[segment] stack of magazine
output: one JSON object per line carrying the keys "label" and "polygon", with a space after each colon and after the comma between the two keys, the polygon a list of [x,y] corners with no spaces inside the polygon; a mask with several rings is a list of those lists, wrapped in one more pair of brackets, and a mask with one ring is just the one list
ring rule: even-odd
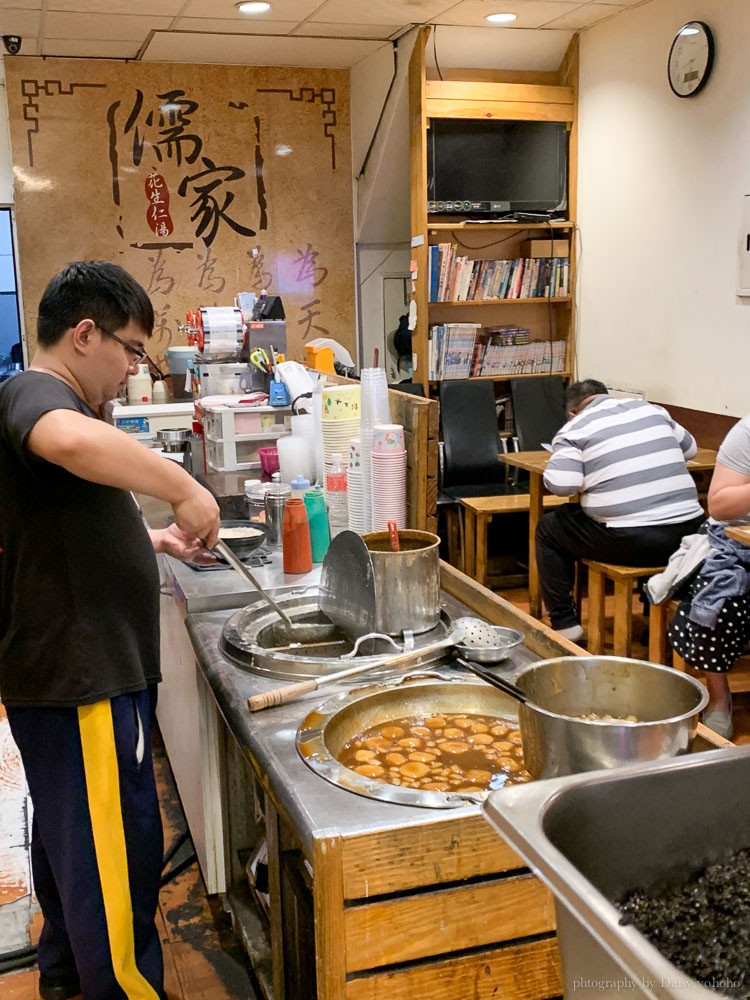
{"label": "stack of magazine", "polygon": [[482,331],[481,324],[467,323],[432,325],[429,334],[429,377],[432,381],[482,376],[510,376],[526,374],[549,374],[565,371],[566,341],[530,341],[529,329],[516,326],[492,327]]}

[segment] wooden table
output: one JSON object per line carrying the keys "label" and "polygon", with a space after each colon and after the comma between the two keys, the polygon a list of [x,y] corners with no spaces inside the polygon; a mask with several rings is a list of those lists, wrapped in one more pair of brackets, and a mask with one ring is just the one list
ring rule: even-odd
{"label": "wooden table", "polygon": [[[530,615],[541,618],[542,607],[540,582],[536,558],[535,537],[536,527],[544,511],[544,492],[543,475],[551,454],[544,450],[498,454],[499,460],[511,466],[523,469],[529,472],[530,491],[529,514],[529,592]],[[716,450],[699,447],[695,456],[686,463],[690,473],[702,473],[713,469],[716,461]]]}
{"label": "wooden table", "polygon": [[746,546],[750,546],[750,525],[739,525],[733,526],[729,525],[724,528],[724,532],[726,536]]}

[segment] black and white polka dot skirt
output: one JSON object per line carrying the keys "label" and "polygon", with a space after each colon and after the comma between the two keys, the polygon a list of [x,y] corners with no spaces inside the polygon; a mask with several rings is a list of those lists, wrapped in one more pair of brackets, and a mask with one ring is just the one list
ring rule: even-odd
{"label": "black and white polka dot skirt", "polygon": [[742,654],[750,638],[750,593],[740,597],[728,598],[725,602],[713,629],[691,622],[688,617],[692,600],[708,583],[709,579],[699,575],[692,584],[687,597],[681,601],[669,627],[668,636],[671,645],[690,666],[707,671],[720,673],[729,671],[738,657]]}

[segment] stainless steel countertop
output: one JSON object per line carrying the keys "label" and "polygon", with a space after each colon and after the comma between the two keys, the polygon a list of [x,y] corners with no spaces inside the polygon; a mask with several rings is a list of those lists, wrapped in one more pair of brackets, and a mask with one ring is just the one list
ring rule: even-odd
{"label": "stainless steel countertop", "polygon": [[[320,777],[305,765],[297,753],[295,739],[298,726],[311,710],[337,694],[367,684],[364,680],[327,686],[293,703],[254,713],[247,708],[247,698],[252,694],[268,690],[287,682],[262,677],[234,665],[221,654],[218,644],[227,611],[188,614],[187,627],[200,668],[212,690],[223,717],[242,750],[271,791],[279,809],[296,831],[309,857],[313,837],[331,829],[348,834],[401,827],[412,824],[446,822],[458,816],[477,814],[480,807],[473,805],[444,810],[402,806],[367,798],[337,787]],[[514,651],[502,675],[512,679],[521,668],[539,657],[523,646]],[[468,613],[468,609],[446,596],[444,606],[452,618]],[[460,670],[461,679],[473,680],[472,675]]]}
{"label": "stainless steel countertop", "polygon": [[[241,608],[257,598],[258,594],[247,581],[231,568],[207,571],[199,571],[172,557],[161,556],[165,581],[179,599],[185,600],[188,613]],[[298,575],[288,575],[283,572],[281,550],[273,550],[271,565],[250,569],[264,589],[289,591],[294,590],[304,591],[308,587],[317,587],[320,578],[321,566],[316,564],[310,573]]]}

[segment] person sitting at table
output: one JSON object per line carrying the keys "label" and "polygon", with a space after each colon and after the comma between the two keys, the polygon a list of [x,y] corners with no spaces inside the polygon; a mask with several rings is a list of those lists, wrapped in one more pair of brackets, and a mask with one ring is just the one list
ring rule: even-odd
{"label": "person sitting at table", "polygon": [[672,419],[667,411],[642,399],[614,399],[604,384],[594,378],[570,384],[564,395],[567,422],[553,438],[551,455],[544,474],[544,484],[551,493],[561,496],[580,495],[580,502],[562,505],[543,515],[536,529],[536,551],[543,599],[553,630],[576,642],[585,634],[579,622],[573,595],[576,560],[588,559],[632,566],[656,566],[666,563],[684,535],[695,532],[704,520],[694,481],[685,464],[698,450],[694,437]]}
{"label": "person sitting at table", "polygon": [[672,621],[668,635],[671,644],[688,665],[704,672],[710,699],[702,720],[709,728],[731,740],[733,734],[731,697],[727,674],[750,640],[750,548],[727,537],[723,529],[728,525],[750,524],[750,415],[747,415],[729,431],[720,447],[708,495],[710,550],[697,575],[693,580]]}

